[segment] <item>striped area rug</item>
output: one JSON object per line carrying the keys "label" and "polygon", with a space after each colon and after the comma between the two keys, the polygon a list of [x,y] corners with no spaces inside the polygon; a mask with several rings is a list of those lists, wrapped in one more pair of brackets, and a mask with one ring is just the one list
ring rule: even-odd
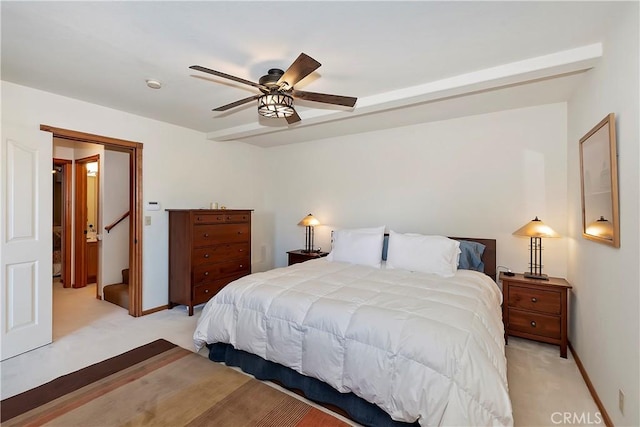
{"label": "striped area rug", "polygon": [[64,376],[41,386],[2,401],[0,408],[2,426],[48,425],[69,426],[134,426],[141,425],[164,426],[271,426],[276,427],[349,426],[328,414],[248,376],[163,340],[158,340],[123,354]]}

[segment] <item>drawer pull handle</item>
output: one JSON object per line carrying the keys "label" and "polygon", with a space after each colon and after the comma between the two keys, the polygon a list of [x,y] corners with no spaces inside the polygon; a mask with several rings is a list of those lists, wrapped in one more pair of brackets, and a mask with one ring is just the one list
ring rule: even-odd
{"label": "drawer pull handle", "polygon": [[242,264],[238,267],[242,268],[244,266]]}
{"label": "drawer pull handle", "polygon": [[207,234],[206,232],[204,235],[205,238],[208,238],[209,236],[208,232]]}
{"label": "drawer pull handle", "polygon": [[537,298],[533,297],[531,298],[531,302],[536,303],[537,302]]}
{"label": "drawer pull handle", "polygon": [[208,253],[204,255],[204,258],[209,258],[210,256]]}
{"label": "drawer pull handle", "polygon": [[207,289],[205,289],[205,293],[209,293],[209,290]]}
{"label": "drawer pull handle", "polygon": [[239,252],[243,252],[244,250],[243,249],[239,249]]}
{"label": "drawer pull handle", "polygon": [[209,274],[209,272],[207,271],[203,273],[205,274],[203,275],[208,276]]}
{"label": "drawer pull handle", "polygon": [[197,221],[202,221],[202,218],[201,217],[197,217]]}
{"label": "drawer pull handle", "polygon": [[238,231],[238,235],[241,235],[242,233],[242,231]]}
{"label": "drawer pull handle", "polygon": [[535,321],[531,321],[531,323],[530,323],[532,327],[536,327],[536,322]]}
{"label": "drawer pull handle", "polygon": [[227,216],[227,220],[231,220],[231,217],[229,216]]}

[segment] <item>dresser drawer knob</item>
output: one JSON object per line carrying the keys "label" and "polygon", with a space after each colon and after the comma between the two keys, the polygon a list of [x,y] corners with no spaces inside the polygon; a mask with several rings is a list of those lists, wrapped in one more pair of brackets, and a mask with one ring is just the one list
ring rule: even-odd
{"label": "dresser drawer knob", "polygon": [[204,235],[205,238],[208,238],[209,236],[208,232],[207,234],[206,232]]}
{"label": "dresser drawer knob", "polygon": [[204,271],[204,276],[208,276],[209,274],[209,273],[207,270],[205,273]]}
{"label": "dresser drawer knob", "polygon": [[204,258],[209,258],[210,256],[207,252],[204,256]]}
{"label": "dresser drawer knob", "polygon": [[244,266],[242,264],[238,267],[242,268]]}
{"label": "dresser drawer knob", "polygon": [[537,298],[533,297],[531,298],[531,302],[536,303],[537,302]]}
{"label": "dresser drawer knob", "polygon": [[532,327],[536,327],[536,322],[535,321],[531,321],[531,323],[530,323]]}
{"label": "dresser drawer knob", "polygon": [[243,249],[239,249],[239,252],[243,252],[244,250]]}
{"label": "dresser drawer knob", "polygon": [[227,216],[227,220],[231,220],[231,217],[229,216]]}
{"label": "dresser drawer knob", "polygon": [[242,233],[242,231],[238,231],[238,234],[241,235]]}
{"label": "dresser drawer knob", "polygon": [[205,293],[209,293],[209,289],[205,289]]}

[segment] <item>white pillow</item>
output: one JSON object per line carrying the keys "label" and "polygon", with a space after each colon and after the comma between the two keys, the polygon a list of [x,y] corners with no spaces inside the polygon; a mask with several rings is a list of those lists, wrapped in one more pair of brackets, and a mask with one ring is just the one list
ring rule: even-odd
{"label": "white pillow", "polygon": [[460,250],[458,241],[442,236],[431,236],[416,234],[401,234],[390,230],[387,259],[387,268],[401,269],[434,274],[444,277],[452,277],[456,272]]}
{"label": "white pillow", "polygon": [[382,257],[382,252],[385,226],[373,228],[349,229],[334,231],[332,250],[327,257],[327,261],[345,262],[354,264],[365,265],[380,268]]}

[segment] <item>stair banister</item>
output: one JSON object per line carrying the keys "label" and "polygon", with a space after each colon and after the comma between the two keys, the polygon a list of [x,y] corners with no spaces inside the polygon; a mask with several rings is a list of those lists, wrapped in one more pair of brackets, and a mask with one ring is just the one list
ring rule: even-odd
{"label": "stair banister", "polygon": [[130,215],[130,211],[128,211],[123,214],[116,220],[111,224],[104,227],[108,234],[109,233],[111,229],[112,229],[122,221],[128,216]]}

